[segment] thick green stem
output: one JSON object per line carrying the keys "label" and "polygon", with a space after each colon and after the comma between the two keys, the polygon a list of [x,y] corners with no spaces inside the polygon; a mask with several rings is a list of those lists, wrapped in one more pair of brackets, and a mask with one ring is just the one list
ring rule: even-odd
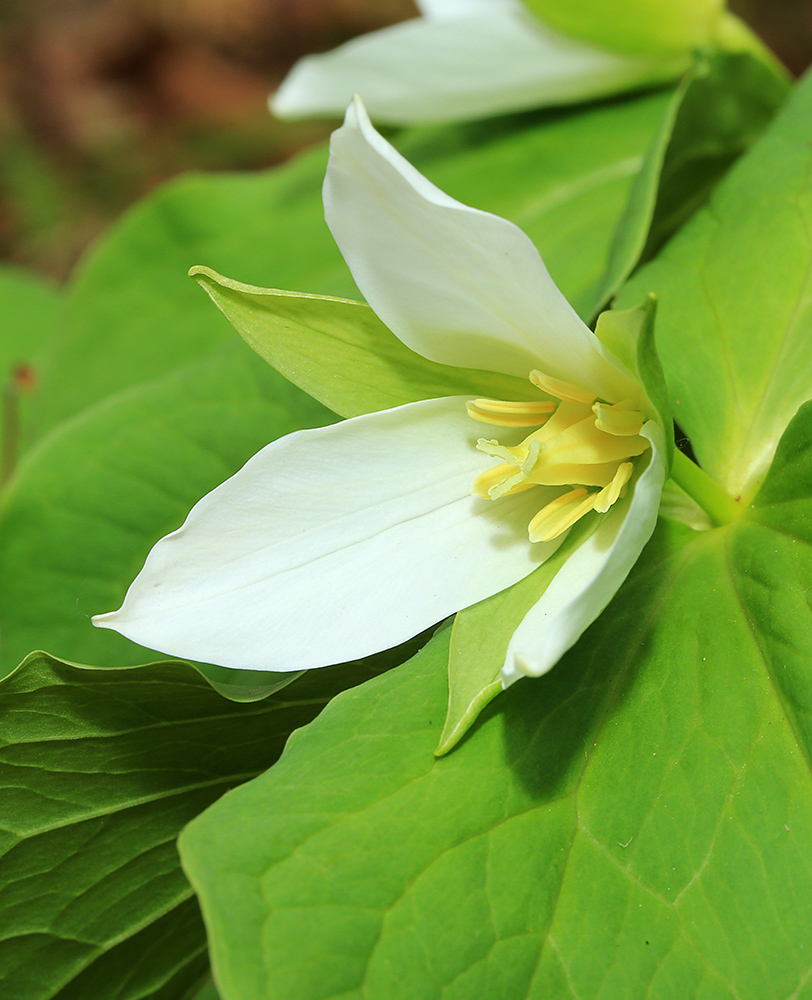
{"label": "thick green stem", "polygon": [[671,471],[671,477],[708,515],[715,526],[723,526],[731,523],[740,517],[744,507],[727,493],[697,465],[677,449]]}

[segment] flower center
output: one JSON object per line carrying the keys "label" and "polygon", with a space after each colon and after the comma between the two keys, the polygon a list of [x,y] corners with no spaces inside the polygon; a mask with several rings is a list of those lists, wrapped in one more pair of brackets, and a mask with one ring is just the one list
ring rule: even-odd
{"label": "flower center", "polygon": [[516,446],[507,447],[494,440],[478,439],[477,448],[502,462],[476,477],[471,491],[477,496],[494,499],[537,486],[574,486],[543,506],[529,524],[529,537],[532,542],[551,540],[561,534],[592,510],[604,513],[623,495],[633,470],[633,459],[651,446],[640,434],[645,418],[631,400],[609,405],[582,388],[533,370],[529,377],[532,384],[558,401],[519,402],[479,399],[468,402],[468,415],[479,421],[506,428],[536,428]]}

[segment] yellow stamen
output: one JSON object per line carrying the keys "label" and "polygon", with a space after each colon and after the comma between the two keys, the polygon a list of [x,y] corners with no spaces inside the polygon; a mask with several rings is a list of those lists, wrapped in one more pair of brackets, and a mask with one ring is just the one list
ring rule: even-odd
{"label": "yellow stamen", "polygon": [[[541,508],[529,524],[529,535],[532,542],[550,540],[560,535],[591,511],[606,513],[623,494],[633,473],[633,459],[648,449],[651,443],[640,434],[645,418],[631,399],[616,403],[600,402],[590,391],[533,370],[529,379],[536,387],[560,400],[558,404],[540,400],[534,403],[479,399],[468,402],[468,413],[474,419],[506,428],[535,427],[520,443],[508,446],[496,440],[478,439],[477,448],[500,462],[475,478],[472,491],[475,495],[494,500],[538,485],[575,487]],[[599,487],[591,493],[587,487]]]}
{"label": "yellow stamen", "polygon": [[596,398],[595,394],[576,385],[552,377],[534,369],[529,376],[530,382],[548,394],[560,399],[588,404],[592,404]]}
{"label": "yellow stamen", "polygon": [[469,417],[482,422],[499,426],[514,427],[536,427],[545,422],[547,416],[555,411],[556,404],[549,401],[528,402],[516,401],[505,401],[481,398],[467,402],[467,412]]}
{"label": "yellow stamen", "polygon": [[604,513],[623,495],[626,486],[632,474],[633,465],[630,461],[620,465],[612,481],[596,495],[594,507],[597,512]]}
{"label": "yellow stamen", "polygon": [[577,488],[559,497],[542,508],[531,521],[528,527],[530,542],[550,541],[561,534],[587,513],[593,509],[597,494],[588,494],[585,489]]}

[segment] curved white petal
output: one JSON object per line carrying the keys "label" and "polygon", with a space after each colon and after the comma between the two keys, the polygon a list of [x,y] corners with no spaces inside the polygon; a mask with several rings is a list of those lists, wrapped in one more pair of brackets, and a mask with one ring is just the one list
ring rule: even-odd
{"label": "curved white petal", "polygon": [[634,487],[633,493],[616,504],[596,531],[571,554],[540,599],[517,628],[509,644],[502,672],[503,687],[507,687],[522,676],[539,676],[547,672],[576,641],[607,605],[625,579],[654,530],[665,476],[663,431],[657,423],[649,422],[640,432],[652,442],[651,460]]}
{"label": "curved white petal", "polygon": [[443,3],[422,18],[415,18],[356,38],[329,52],[305,57],[295,65],[269,103],[273,113],[283,118],[341,113],[355,92],[361,93],[373,119],[391,124],[464,120],[543,106],[563,104],[613,93],[643,83],[676,76],[686,68],[687,57],[656,60],[610,52],[558,33],[518,4],[473,4]]}
{"label": "curved white petal", "polygon": [[556,287],[531,240],[517,227],[503,218],[462,205],[431,184],[374,130],[358,97],[348,109],[345,124],[333,134],[324,191],[325,217],[362,293],[377,314],[403,342],[426,358],[446,364],[492,370],[525,377],[535,368],[590,389],[604,399],[623,399],[635,389]]}
{"label": "curved white petal", "polygon": [[482,469],[483,457],[475,448],[478,427],[466,416],[463,398],[424,401],[360,417],[325,428],[294,433],[262,449],[242,470],[199,502],[180,529],[157,542],[119,611],[93,619],[97,625],[113,628],[137,642],[170,654],[249,669],[299,670],[357,658],[397,644],[456,611],[514,583],[532,571],[556,546],[532,546],[527,539],[527,524],[540,500],[523,494],[495,503],[470,496],[472,479]]}

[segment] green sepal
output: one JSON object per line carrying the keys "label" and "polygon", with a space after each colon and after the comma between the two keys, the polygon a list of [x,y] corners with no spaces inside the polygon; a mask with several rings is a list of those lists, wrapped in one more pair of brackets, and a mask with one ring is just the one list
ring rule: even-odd
{"label": "green sepal", "polygon": [[656,309],[656,296],[650,293],[638,305],[629,309],[605,311],[598,318],[595,333],[599,340],[616,355],[643,386],[646,398],[642,403],[646,416],[656,418],[665,430],[666,469],[670,469],[673,459],[674,444],[673,425],[670,403],[663,370],[656,349],[654,335],[654,325]]}
{"label": "green sepal", "polygon": [[195,266],[189,273],[201,285],[248,345],[281,374],[341,416],[350,417],[424,399],[458,395],[484,395],[517,400],[534,398],[532,387],[525,380],[496,373],[448,366],[429,361],[409,349],[381,322],[369,306],[352,300],[256,287],[228,279],[205,267]]}
{"label": "green sepal", "polygon": [[601,520],[598,515],[580,520],[571,530],[557,551],[532,573],[514,585],[458,613],[455,619],[451,635],[448,662],[449,696],[446,720],[435,754],[440,757],[453,749],[468,731],[484,708],[502,692],[501,672],[510,640],[524,617],[538,601],[572,552],[597,528]]}

